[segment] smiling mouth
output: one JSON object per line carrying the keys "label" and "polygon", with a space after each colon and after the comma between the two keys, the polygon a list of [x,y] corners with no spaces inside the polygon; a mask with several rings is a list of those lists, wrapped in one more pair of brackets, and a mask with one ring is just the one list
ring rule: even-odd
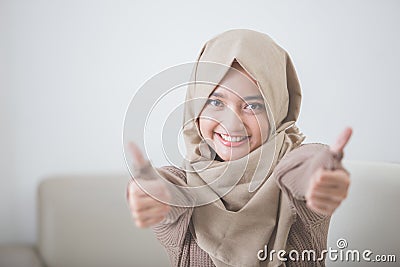
{"label": "smiling mouth", "polygon": [[232,136],[220,133],[215,132],[216,135],[221,142],[223,144],[227,146],[238,146],[243,144],[247,142],[250,138],[250,136]]}

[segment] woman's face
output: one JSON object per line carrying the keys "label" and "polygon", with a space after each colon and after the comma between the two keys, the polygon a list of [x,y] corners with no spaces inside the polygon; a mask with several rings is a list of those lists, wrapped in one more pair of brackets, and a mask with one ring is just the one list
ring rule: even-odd
{"label": "woman's face", "polygon": [[260,146],[267,140],[269,131],[269,123],[263,98],[255,82],[237,62],[231,66],[241,72],[231,69],[209,97],[199,117],[199,124],[200,132],[209,145],[212,147],[222,160],[226,161],[235,160],[241,158]]}

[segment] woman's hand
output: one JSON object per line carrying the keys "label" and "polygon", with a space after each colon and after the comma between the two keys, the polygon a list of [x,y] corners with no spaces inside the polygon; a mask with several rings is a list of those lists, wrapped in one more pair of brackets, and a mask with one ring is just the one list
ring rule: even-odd
{"label": "woman's hand", "polygon": [[[164,220],[170,209],[170,206],[155,199],[142,190],[142,187],[145,187],[147,191],[151,192],[160,199],[167,199],[170,197],[167,189],[161,181],[157,179],[149,180],[143,180],[140,181],[141,188],[135,181],[131,181],[128,187],[127,196],[131,214],[137,226],[141,228],[144,228],[152,226]],[[140,150],[134,143],[129,143],[129,149],[133,156],[133,166],[135,170],[146,167],[149,163]]]}
{"label": "woman's hand", "polygon": [[[319,169],[312,177],[305,196],[308,207],[315,212],[326,215],[332,215],[335,210],[347,196],[348,190],[350,183],[350,177],[349,173],[341,169],[335,170],[329,170]],[[343,153],[344,148],[351,136],[352,132],[352,128],[346,128],[340,135],[335,144],[330,147],[331,152],[339,155]]]}

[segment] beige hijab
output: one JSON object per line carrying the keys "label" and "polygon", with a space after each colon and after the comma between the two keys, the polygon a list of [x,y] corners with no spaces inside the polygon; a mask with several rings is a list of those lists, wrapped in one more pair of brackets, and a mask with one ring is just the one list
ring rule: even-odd
{"label": "beige hijab", "polygon": [[[217,180],[221,181],[212,186],[208,194],[214,194],[216,201],[195,208],[192,217],[191,231],[199,246],[208,253],[217,267],[226,266],[277,266],[282,263],[276,260],[272,262],[258,260],[257,253],[267,245],[269,250],[285,249],[289,230],[295,217],[289,206],[288,200],[281,192],[274,180],[269,178],[274,174],[274,168],[282,157],[290,151],[301,144],[305,137],[301,134],[295,124],[300,111],[301,93],[299,82],[289,55],[266,34],[250,30],[236,29],[219,34],[204,45],[197,59],[198,65],[202,62],[213,62],[230,67],[235,59],[256,81],[269,107],[269,119],[273,130],[265,143],[247,156],[234,161],[222,162],[213,159],[211,150],[202,139],[196,121],[207,98],[216,86],[190,85],[187,92],[184,120],[185,124],[183,132],[187,153],[187,160],[184,164],[187,174],[187,184],[193,187],[205,185]],[[200,82],[202,73],[214,74],[220,80],[225,73],[198,67],[194,71],[195,80]],[[233,177],[237,182],[227,194],[222,194]],[[194,99],[204,99],[203,105],[188,104]]]}

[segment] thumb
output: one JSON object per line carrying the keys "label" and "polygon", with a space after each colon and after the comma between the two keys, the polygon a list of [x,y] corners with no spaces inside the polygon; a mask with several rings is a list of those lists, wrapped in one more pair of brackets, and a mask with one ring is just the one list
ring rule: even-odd
{"label": "thumb", "polygon": [[344,148],[350,139],[351,136],[353,131],[351,127],[346,127],[340,134],[336,140],[336,141],[330,148],[331,152],[335,153],[336,154],[343,154],[343,152]]}
{"label": "thumb", "polygon": [[148,161],[146,157],[143,154],[139,147],[133,142],[129,142],[128,144],[128,148],[130,152],[133,157],[133,166],[135,170],[137,170],[143,167],[145,167]]}

